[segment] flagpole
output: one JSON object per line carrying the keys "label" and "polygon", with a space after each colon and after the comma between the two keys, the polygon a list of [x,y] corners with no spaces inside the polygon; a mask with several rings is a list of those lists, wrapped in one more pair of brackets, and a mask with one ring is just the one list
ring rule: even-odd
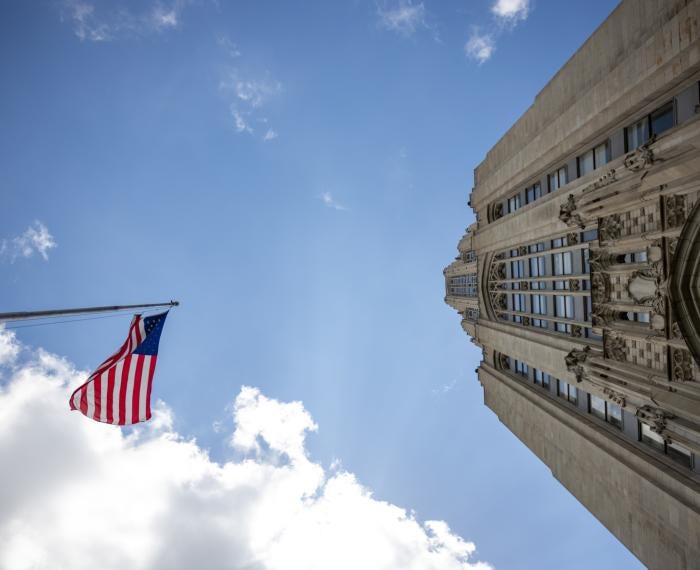
{"label": "flagpole", "polygon": [[127,305],[89,307],[66,309],[61,309],[38,311],[29,311],[0,313],[0,322],[7,321],[23,320],[44,317],[53,317],[71,315],[78,315],[96,313],[111,312],[123,310],[148,308],[163,307],[172,307],[179,306],[179,301],[172,301],[165,303],[158,303]]}

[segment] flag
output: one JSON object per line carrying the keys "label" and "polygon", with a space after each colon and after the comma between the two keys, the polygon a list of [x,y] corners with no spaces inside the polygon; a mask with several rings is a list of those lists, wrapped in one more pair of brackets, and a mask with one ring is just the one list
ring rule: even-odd
{"label": "flag", "polygon": [[131,323],[127,339],[119,350],[107,359],[93,372],[85,383],[75,390],[69,401],[71,410],[78,410],[87,417],[100,422],[121,425],[129,425],[148,420],[151,416],[150,402],[152,382],[155,370],[160,336],[168,312],[144,318],[136,314]]}

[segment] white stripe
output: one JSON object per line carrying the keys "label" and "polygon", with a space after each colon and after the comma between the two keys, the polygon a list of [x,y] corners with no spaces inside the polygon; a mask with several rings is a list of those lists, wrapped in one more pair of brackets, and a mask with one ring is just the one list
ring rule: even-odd
{"label": "white stripe", "polygon": [[128,425],[133,423],[132,416],[134,382],[137,357],[133,357],[130,362],[129,366],[126,389],[125,410],[125,421],[124,423]]}
{"label": "white stripe", "polygon": [[145,355],[143,358],[143,364],[141,380],[139,400],[139,417],[138,421],[146,421],[146,403],[148,383],[148,377],[152,355]]}
{"label": "white stripe", "polygon": [[101,376],[101,391],[100,395],[101,403],[100,416],[99,420],[102,422],[107,422],[107,412],[106,408],[107,404],[108,378],[108,371],[104,371]]}
{"label": "white stripe", "polygon": [[129,352],[136,348],[137,344],[136,327],[133,327],[131,331],[130,339],[131,341],[130,350]]}
{"label": "white stripe", "polygon": [[146,335],[144,321],[144,319],[140,319],[139,323],[139,327],[141,338],[141,342],[145,341]]}
{"label": "white stripe", "polygon": [[73,403],[74,407],[78,410],[80,410],[80,397],[82,390],[80,389],[75,392],[75,393],[73,397]]}
{"label": "white stripe", "polygon": [[124,360],[120,360],[115,367],[115,379],[113,395],[113,424],[118,424],[120,419],[119,416],[119,396],[121,384],[122,371],[124,363]]}
{"label": "white stripe", "polygon": [[87,409],[86,416],[92,419],[94,416],[95,407],[94,396],[94,381],[90,381],[87,386]]}

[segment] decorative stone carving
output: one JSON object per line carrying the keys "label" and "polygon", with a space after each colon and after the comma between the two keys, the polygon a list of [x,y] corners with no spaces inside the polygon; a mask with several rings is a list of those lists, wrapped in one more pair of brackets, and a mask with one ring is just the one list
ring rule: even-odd
{"label": "decorative stone carving", "polygon": [[524,326],[530,326],[531,322],[530,317],[524,316],[522,320],[523,327]]}
{"label": "decorative stone carving", "polygon": [[667,239],[667,244],[669,257],[672,261],[676,251],[678,244],[678,238],[669,238],[671,239]]}
{"label": "decorative stone carving", "polygon": [[571,335],[576,338],[578,338],[582,336],[582,327],[578,325],[573,325],[571,329]]}
{"label": "decorative stone carving", "polygon": [[504,213],[504,206],[502,202],[497,202],[492,204],[489,209],[491,221],[495,221],[503,217]]}
{"label": "decorative stone carving", "polygon": [[505,259],[505,252],[499,252],[493,256],[494,261],[498,260],[502,260]]}
{"label": "decorative stone carving", "polygon": [[572,245],[574,245],[578,244],[579,240],[579,234],[576,232],[571,232],[567,234],[567,244],[571,246]]}
{"label": "decorative stone carving", "polygon": [[592,323],[594,327],[602,328],[608,325],[616,319],[616,312],[608,306],[602,303],[599,304],[593,303],[592,310]]}
{"label": "decorative stone carving", "polygon": [[626,290],[629,296],[638,304],[649,306],[658,314],[662,315],[666,313],[666,299],[668,287],[668,283],[664,276],[662,263],[657,262],[651,264],[647,269],[634,271],[629,277],[626,286]]}
{"label": "decorative stone carving", "polygon": [[570,279],[569,282],[569,289],[572,291],[579,291],[580,289],[580,281],[577,279]]}
{"label": "decorative stone carving", "polygon": [[577,205],[573,194],[569,194],[566,202],[560,206],[559,219],[569,226],[577,226],[582,229],[586,226],[580,214],[576,213]]}
{"label": "decorative stone carving", "polygon": [[605,273],[593,272],[591,278],[592,302],[595,304],[605,303],[610,300],[611,286],[609,275]]}
{"label": "decorative stone carving", "polygon": [[529,282],[527,281],[520,281],[519,284],[520,289],[523,290],[529,290]]}
{"label": "decorative stone carving", "polygon": [[655,408],[651,406],[646,405],[637,409],[635,414],[638,419],[650,427],[652,432],[662,435],[666,428],[666,420],[675,417],[672,415],[659,408]]}
{"label": "decorative stone carving", "polygon": [[496,265],[495,274],[496,279],[501,280],[507,279],[507,277],[506,264],[502,262]]}
{"label": "decorative stone carving", "polygon": [[671,334],[672,338],[678,339],[682,339],[683,337],[679,324],[674,320],[672,324],[671,330]]}
{"label": "decorative stone carving", "polygon": [[693,374],[693,358],[688,350],[672,347],[671,350],[672,380],[676,382],[690,382],[695,381]]}
{"label": "decorative stone carving", "polygon": [[686,203],[686,197],[682,195],[675,196],[673,195],[664,197],[665,203],[665,210],[666,228],[675,228],[683,226],[687,218]]}
{"label": "decorative stone carving", "polygon": [[655,161],[654,154],[650,147],[653,142],[655,137],[652,136],[648,142],[642,145],[626,156],[624,160],[624,165],[630,172],[639,172],[647,169],[651,167]]}
{"label": "decorative stone carving", "polygon": [[500,310],[505,311],[507,310],[507,298],[505,294],[498,294],[495,299],[495,304],[496,308]]}
{"label": "decorative stone carving", "polygon": [[583,349],[572,349],[565,358],[567,370],[575,375],[577,382],[581,382],[587,374],[585,367],[585,363],[588,358],[590,351],[590,346],[587,346]]}
{"label": "decorative stone carving", "polygon": [[584,194],[601,188],[609,185],[616,181],[616,172],[614,168],[608,171],[601,176],[596,180],[590,184],[585,187],[582,191]]}
{"label": "decorative stone carving", "polygon": [[618,214],[613,214],[599,219],[598,221],[599,239],[601,242],[619,239],[622,235],[623,223],[621,216]]}
{"label": "decorative stone carving", "polygon": [[510,370],[510,359],[505,355],[497,351],[494,356],[494,364],[498,370]]}
{"label": "decorative stone carving", "polygon": [[624,338],[618,335],[605,331],[604,334],[604,357],[611,360],[625,362],[627,358],[626,344]]}
{"label": "decorative stone carving", "polygon": [[526,246],[519,246],[518,249],[518,255],[521,256],[527,255],[528,251]]}
{"label": "decorative stone carving", "polygon": [[593,271],[599,272],[608,268],[615,260],[615,256],[605,249],[589,249],[589,263]]}
{"label": "decorative stone carving", "polygon": [[608,400],[618,405],[623,408],[626,406],[626,399],[625,395],[612,389],[608,387],[603,387],[603,393]]}

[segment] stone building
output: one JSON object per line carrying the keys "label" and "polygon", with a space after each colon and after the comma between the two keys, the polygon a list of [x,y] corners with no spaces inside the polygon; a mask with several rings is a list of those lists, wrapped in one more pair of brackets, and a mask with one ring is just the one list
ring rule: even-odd
{"label": "stone building", "polygon": [[649,568],[700,568],[700,0],[624,0],[537,96],[534,103],[490,151],[474,173],[474,188],[468,202],[477,217],[458,244],[459,255],[445,270],[446,302],[460,313],[462,327],[484,351],[478,373],[486,406],[551,469],[554,476]]}

